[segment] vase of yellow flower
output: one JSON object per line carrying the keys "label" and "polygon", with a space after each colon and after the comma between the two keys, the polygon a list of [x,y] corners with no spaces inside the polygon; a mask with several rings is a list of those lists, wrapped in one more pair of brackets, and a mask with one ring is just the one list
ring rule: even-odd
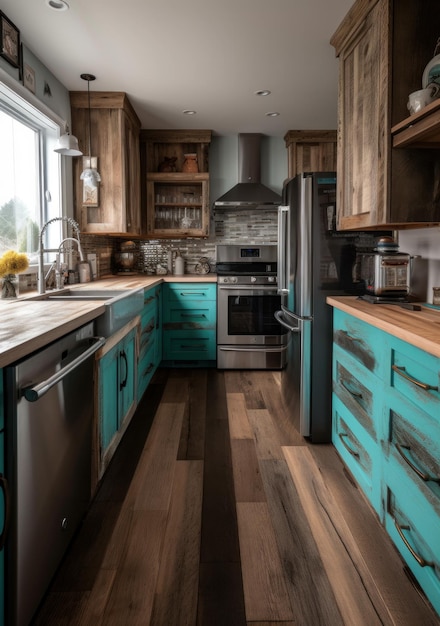
{"label": "vase of yellow flower", "polygon": [[11,250],[4,253],[0,260],[1,293],[1,299],[16,298],[19,292],[18,285],[18,278],[17,274],[27,269],[30,264],[26,255]]}

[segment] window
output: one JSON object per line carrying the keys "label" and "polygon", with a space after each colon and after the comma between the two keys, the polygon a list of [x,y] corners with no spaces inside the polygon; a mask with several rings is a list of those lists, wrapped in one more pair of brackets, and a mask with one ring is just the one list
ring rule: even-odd
{"label": "window", "polygon": [[[59,126],[53,121],[5,85],[0,84],[0,256],[7,250],[12,249],[28,254],[31,265],[36,263],[39,244],[39,234],[42,224],[53,217],[62,215],[60,176],[60,156],[53,151],[59,132]],[[60,233],[56,231],[50,235],[50,239],[59,240]]]}

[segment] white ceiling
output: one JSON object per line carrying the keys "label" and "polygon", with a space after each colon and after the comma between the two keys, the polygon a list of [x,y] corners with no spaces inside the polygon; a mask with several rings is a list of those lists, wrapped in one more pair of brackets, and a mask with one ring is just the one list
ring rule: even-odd
{"label": "white ceiling", "polygon": [[[80,73],[91,73],[97,77],[90,90],[127,92],[144,128],[206,128],[220,135],[252,131],[282,138],[287,130],[336,128],[337,84],[338,63],[329,40],[353,2],[348,0],[68,0],[69,11],[57,12],[47,6],[45,0],[0,0],[0,8],[20,31],[23,42],[69,90],[87,90],[87,83],[80,78]],[[270,96],[257,97],[254,92],[263,89],[271,90]],[[197,110],[194,116],[182,115],[185,109]],[[268,111],[279,111],[279,117],[266,117]]]}

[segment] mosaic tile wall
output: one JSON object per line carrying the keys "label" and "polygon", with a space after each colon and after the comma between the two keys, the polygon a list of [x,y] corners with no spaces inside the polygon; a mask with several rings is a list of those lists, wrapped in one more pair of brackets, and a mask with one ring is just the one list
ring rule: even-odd
{"label": "mosaic tile wall", "polygon": [[[256,210],[222,210],[216,211],[211,220],[211,236],[207,239],[157,240],[136,241],[136,266],[138,271],[153,274],[158,273],[158,266],[166,270],[169,250],[171,249],[174,258],[178,249],[185,260],[185,273],[194,273],[194,269],[200,257],[208,257],[212,272],[215,271],[216,253],[216,243],[247,243],[251,244],[268,243],[277,243],[277,213],[276,209],[267,210],[263,209]],[[96,253],[98,260],[98,276],[104,276],[116,272],[113,256],[119,249],[123,239],[88,235],[81,235],[82,250],[86,253]]]}

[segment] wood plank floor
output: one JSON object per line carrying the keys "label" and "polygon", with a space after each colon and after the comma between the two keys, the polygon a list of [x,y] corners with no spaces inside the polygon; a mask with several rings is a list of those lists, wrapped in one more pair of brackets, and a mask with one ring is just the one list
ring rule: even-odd
{"label": "wood plank floor", "polygon": [[439,621],[414,583],[367,502],[350,478],[331,445],[310,446],[292,427],[281,403],[278,374],[274,371],[159,370],[141,403],[102,482],[96,496],[33,622],[37,626],[87,625],[222,626],[309,626],[440,625]]}

